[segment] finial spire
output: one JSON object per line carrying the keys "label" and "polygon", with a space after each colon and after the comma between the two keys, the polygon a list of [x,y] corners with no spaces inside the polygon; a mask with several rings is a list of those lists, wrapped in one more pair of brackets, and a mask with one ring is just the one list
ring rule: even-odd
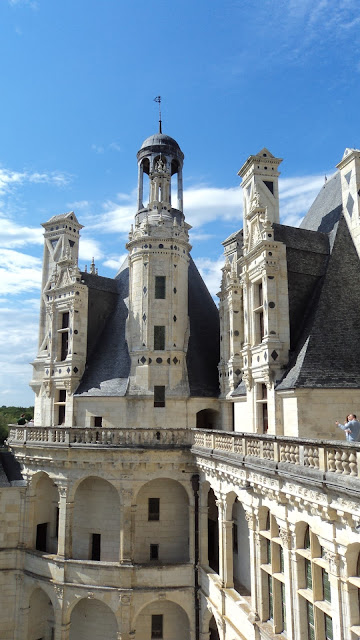
{"label": "finial spire", "polygon": [[160,95],[155,97],[154,101],[158,103],[159,107],[159,133],[162,133],[162,127],[161,110],[161,97]]}

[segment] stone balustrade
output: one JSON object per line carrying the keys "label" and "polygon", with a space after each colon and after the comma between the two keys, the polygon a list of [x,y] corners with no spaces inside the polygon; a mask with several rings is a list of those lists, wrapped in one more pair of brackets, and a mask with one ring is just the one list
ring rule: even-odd
{"label": "stone balustrade", "polygon": [[295,438],[283,436],[257,435],[246,433],[225,432],[193,429],[193,452],[196,453],[198,449],[211,449],[218,457],[230,455],[233,461],[238,454],[240,460],[257,459],[264,464],[272,464],[280,468],[286,466],[296,474],[313,470],[338,476],[346,476],[354,478],[360,477],[360,443],[353,443]]}
{"label": "stone balustrade", "polygon": [[196,429],[164,429],[136,428],[57,427],[33,427],[10,425],[8,445],[60,446],[83,447],[92,446],[134,448],[193,447],[194,454],[198,448],[212,450],[218,455],[237,457],[241,460],[250,458],[261,461],[265,464],[283,466],[283,464],[297,473],[301,470],[311,470],[355,478],[360,477],[360,444],[342,442],[294,438],[283,436],[275,436]]}
{"label": "stone balustrade", "polygon": [[127,428],[65,427],[32,427],[13,425],[9,425],[8,445],[42,446],[66,446],[77,447],[92,446],[132,448],[154,448],[190,447],[192,443],[192,432],[187,429],[170,429],[131,428]]}

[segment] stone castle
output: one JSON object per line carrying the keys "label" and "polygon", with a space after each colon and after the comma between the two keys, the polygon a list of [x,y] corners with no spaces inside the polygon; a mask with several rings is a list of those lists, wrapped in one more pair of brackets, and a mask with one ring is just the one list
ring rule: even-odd
{"label": "stone castle", "polygon": [[299,229],[280,224],[278,182],[280,161],[265,148],[247,159],[240,171],[244,197],[244,225],[223,242],[225,255],[218,311],[190,255],[189,228],[183,209],[183,154],[175,139],[160,132],[146,139],[138,153],[138,205],[127,245],[128,257],[113,280],[100,276],[93,263],[88,273],[77,266],[81,225],[73,212],[55,216],[44,224],[44,254],[38,352],[33,364],[31,385],[35,393],[34,425],[11,425],[7,451],[0,454],[0,640],[208,640],[356,640],[360,634],[360,445],[346,442],[334,421],[357,407],[360,399],[360,151],[347,148],[334,176],[325,183]]}

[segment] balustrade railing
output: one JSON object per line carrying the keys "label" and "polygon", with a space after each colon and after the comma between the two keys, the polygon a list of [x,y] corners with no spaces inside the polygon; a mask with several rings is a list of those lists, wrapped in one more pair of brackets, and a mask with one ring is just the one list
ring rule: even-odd
{"label": "balustrade railing", "polygon": [[334,477],[339,476],[360,477],[360,444],[295,438],[283,436],[260,435],[256,434],[193,429],[114,428],[78,427],[33,427],[10,425],[8,445],[73,446],[141,447],[145,448],[168,447],[188,447],[210,449],[219,454],[240,456],[242,458],[252,458],[279,464],[284,463],[297,472],[303,469],[333,473]]}
{"label": "balustrade railing", "polygon": [[212,450],[219,454],[238,454],[245,458],[250,457],[266,461],[272,461],[276,463],[286,463],[293,466],[295,472],[300,472],[300,467],[311,470],[315,470],[353,477],[360,477],[360,444],[305,439],[280,436],[255,435],[249,433],[217,432],[193,429],[193,440],[195,449],[199,447]]}
{"label": "balustrade railing", "polygon": [[54,446],[60,445],[75,446],[87,446],[91,445],[100,446],[129,447],[190,447],[192,443],[192,432],[187,429],[170,429],[130,428],[70,427],[31,427],[11,425],[8,438],[8,445],[25,444],[34,444]]}

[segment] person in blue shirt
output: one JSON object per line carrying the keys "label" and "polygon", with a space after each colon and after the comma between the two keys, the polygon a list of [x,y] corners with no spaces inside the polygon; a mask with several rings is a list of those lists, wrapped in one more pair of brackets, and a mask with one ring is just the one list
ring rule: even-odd
{"label": "person in blue shirt", "polygon": [[346,417],[346,421],[344,425],[336,421],[336,425],[345,432],[346,436],[346,440],[349,442],[355,442],[360,441],[360,423],[357,419],[355,414],[350,414]]}

